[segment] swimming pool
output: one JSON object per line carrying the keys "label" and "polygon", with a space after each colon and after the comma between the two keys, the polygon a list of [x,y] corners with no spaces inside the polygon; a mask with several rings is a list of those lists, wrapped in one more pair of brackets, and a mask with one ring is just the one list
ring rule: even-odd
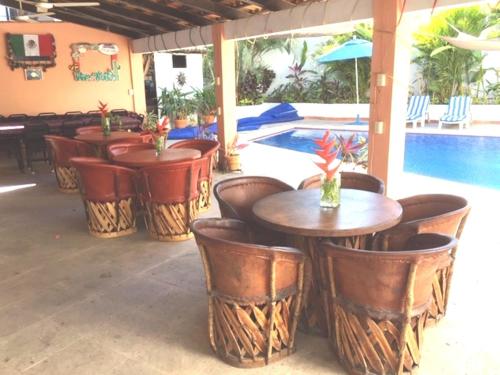
{"label": "swimming pool", "polygon": [[[423,134],[406,133],[404,170],[408,172],[491,188],[500,189],[500,137]],[[256,141],[262,144],[310,153],[314,153],[315,145],[312,139],[322,137],[325,130],[296,129]],[[347,139],[353,132],[339,131],[333,131]],[[359,132],[356,134],[367,138],[367,132]]]}

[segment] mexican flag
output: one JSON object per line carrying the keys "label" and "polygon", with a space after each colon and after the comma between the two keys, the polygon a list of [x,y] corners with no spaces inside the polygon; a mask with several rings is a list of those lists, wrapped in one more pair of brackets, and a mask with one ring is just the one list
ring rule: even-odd
{"label": "mexican flag", "polygon": [[38,35],[22,34],[10,34],[8,38],[11,47],[15,56],[18,57],[52,57],[54,53],[54,40],[52,34],[42,34]]}

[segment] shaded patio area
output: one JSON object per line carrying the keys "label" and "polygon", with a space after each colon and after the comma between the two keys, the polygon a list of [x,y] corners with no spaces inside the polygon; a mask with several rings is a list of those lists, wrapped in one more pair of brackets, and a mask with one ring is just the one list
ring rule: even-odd
{"label": "shaded patio area", "polygon": [[[0,256],[0,272],[3,276],[0,282],[0,372],[8,374],[97,374],[102,373],[125,374],[194,374],[232,374],[236,373],[275,374],[344,374],[343,370],[332,354],[325,339],[301,333],[297,336],[297,352],[288,358],[262,369],[242,370],[228,366],[212,354],[207,337],[207,299],[201,260],[194,240],[177,243],[162,243],[151,240],[143,229],[134,235],[119,239],[106,240],[90,237],[87,231],[82,202],[79,196],[62,194],[57,191],[54,177],[45,165],[39,164],[36,175],[19,175],[13,166],[1,165],[2,185],[37,183],[36,187],[0,194],[2,246]],[[490,285],[495,285],[495,275],[500,241],[491,235],[496,229],[494,202],[498,200],[498,192],[414,175],[406,174],[400,189],[400,196],[429,192],[444,192],[466,196],[473,207],[460,244],[447,316],[439,325],[426,330],[420,374],[494,374],[500,367],[498,347],[490,325],[496,317],[494,310],[482,307],[491,297]],[[246,174],[258,173],[277,177],[295,186],[309,173],[310,162],[297,153],[254,144],[243,150],[242,159]],[[201,217],[219,216],[217,204]],[[217,174],[216,180],[234,176]],[[264,165],[259,158],[268,160]]]}

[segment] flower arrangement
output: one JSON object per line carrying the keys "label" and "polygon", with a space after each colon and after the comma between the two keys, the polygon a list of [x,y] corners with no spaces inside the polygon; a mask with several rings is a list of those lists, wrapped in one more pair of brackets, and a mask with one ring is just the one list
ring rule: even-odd
{"label": "flower arrangement", "polygon": [[155,145],[156,150],[156,154],[158,157],[164,149],[167,136],[169,129],[169,117],[165,115],[161,121],[155,114],[151,113],[147,115],[146,120],[143,126],[143,130],[145,134],[151,134],[153,140]]}
{"label": "flower arrangement", "polygon": [[104,136],[105,135],[106,136],[110,135],[111,131],[111,126],[110,113],[107,107],[107,103],[104,103],[99,100],[98,102],[99,102],[98,108],[101,114],[101,124]]}
{"label": "flower arrangement", "polygon": [[314,163],[324,172],[321,183],[320,192],[320,205],[323,207],[337,207],[340,203],[340,174],[338,173],[342,162],[340,161],[331,169],[332,162],[336,161],[341,149],[336,139],[330,140],[330,132],[328,129],[322,138],[313,140],[318,147],[315,152],[323,161]]}
{"label": "flower arrangement", "polygon": [[[339,171],[344,161],[349,160],[351,163],[356,161],[358,151],[364,146],[366,142],[361,142],[355,143],[355,133],[346,140],[340,135],[330,139],[331,132],[327,130],[322,138],[313,140],[318,147],[315,152],[322,160],[322,162],[314,162],[324,173],[321,184],[320,191],[320,205],[323,207],[337,207],[340,203],[340,194],[341,180]],[[336,165],[332,167],[333,161],[337,161]]]}

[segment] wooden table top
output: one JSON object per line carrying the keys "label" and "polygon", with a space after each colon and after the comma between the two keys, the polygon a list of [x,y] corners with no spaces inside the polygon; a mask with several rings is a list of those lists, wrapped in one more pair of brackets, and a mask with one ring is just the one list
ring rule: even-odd
{"label": "wooden table top", "polygon": [[109,136],[104,136],[103,132],[89,133],[83,134],[75,136],[75,139],[89,143],[100,146],[103,146],[115,141],[121,140],[125,140],[127,139],[140,137],[140,134],[138,133],[123,131],[112,131]]}
{"label": "wooden table top", "polygon": [[169,162],[185,160],[196,159],[201,157],[201,152],[198,150],[186,148],[174,148],[172,149],[166,149],[157,157],[154,149],[149,149],[129,152],[115,156],[113,162],[131,168],[139,168],[153,165],[159,162]]}
{"label": "wooden table top", "polygon": [[399,223],[402,215],[402,207],[398,202],[382,195],[361,190],[347,189],[341,189],[341,202],[338,208],[320,208],[320,189],[306,189],[285,192],[271,195],[256,202],[253,207],[253,212],[257,220],[266,226],[272,229],[286,233],[312,237],[347,237],[367,234],[387,229]]}

